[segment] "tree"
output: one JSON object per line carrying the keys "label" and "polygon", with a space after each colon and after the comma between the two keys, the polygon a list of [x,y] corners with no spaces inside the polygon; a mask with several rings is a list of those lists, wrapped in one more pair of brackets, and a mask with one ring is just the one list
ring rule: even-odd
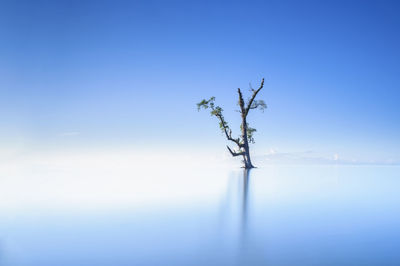
{"label": "tree", "polygon": [[210,108],[210,114],[218,118],[219,122],[219,126],[221,130],[226,136],[227,140],[231,141],[237,145],[237,150],[232,150],[228,145],[227,148],[233,157],[242,156],[245,169],[250,169],[254,167],[251,161],[249,146],[249,143],[254,143],[254,139],[253,135],[256,129],[250,127],[247,121],[247,117],[250,110],[258,109],[263,111],[267,106],[263,100],[255,100],[256,96],[260,92],[264,85],[264,79],[262,79],[261,83],[258,89],[256,90],[250,87],[251,92],[252,90],[252,95],[246,103],[243,99],[243,95],[239,87],[238,90],[238,104],[240,108],[241,120],[241,135],[237,138],[232,138],[232,131],[225,119],[223,115],[223,109],[219,106],[215,106],[215,97],[212,97],[208,100],[203,99],[202,101],[197,104],[198,112],[202,108],[206,109]]}

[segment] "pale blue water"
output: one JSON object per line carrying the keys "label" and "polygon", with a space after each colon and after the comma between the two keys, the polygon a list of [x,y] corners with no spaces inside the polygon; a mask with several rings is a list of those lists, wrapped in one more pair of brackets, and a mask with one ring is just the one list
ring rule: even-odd
{"label": "pale blue water", "polygon": [[[400,168],[395,166],[268,166],[251,170],[248,176],[241,170],[196,168],[180,170],[139,171],[137,175],[132,175],[130,183],[112,176],[100,179],[105,185],[99,201],[95,201],[94,193],[101,188],[88,182],[84,192],[72,185],[64,195],[61,190],[35,201],[41,194],[56,190],[64,181],[52,184],[47,178],[41,179],[33,196],[12,187],[14,197],[8,196],[7,201],[21,197],[21,201],[8,208],[1,209],[0,236],[0,266],[127,265],[277,265],[400,265]],[[129,190],[138,195],[144,190],[143,195],[132,200]],[[155,193],[148,197],[153,185]],[[126,182],[119,187],[115,182]],[[107,182],[112,182],[108,191]],[[41,175],[36,173],[34,179]]]}

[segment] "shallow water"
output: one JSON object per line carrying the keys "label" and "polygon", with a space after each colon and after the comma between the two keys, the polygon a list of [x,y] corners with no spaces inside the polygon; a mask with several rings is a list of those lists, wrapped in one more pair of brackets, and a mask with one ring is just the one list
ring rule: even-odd
{"label": "shallow water", "polygon": [[267,166],[246,172],[241,169],[221,167],[201,167],[197,165],[178,170],[171,167],[154,167],[147,169],[127,170],[115,165],[108,169],[58,168],[43,165],[39,167],[10,172],[0,180],[2,200],[0,207],[0,266],[109,265],[326,265],[400,265],[400,168],[395,166]]}

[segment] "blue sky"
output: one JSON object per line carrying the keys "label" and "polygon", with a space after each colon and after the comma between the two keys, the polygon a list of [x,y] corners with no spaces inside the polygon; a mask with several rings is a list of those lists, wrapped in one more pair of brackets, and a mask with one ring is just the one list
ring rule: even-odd
{"label": "blue sky", "polygon": [[249,122],[258,129],[254,151],[259,154],[268,153],[271,149],[284,152],[298,152],[313,151],[326,154],[339,154],[341,158],[364,160],[400,160],[399,147],[400,119],[398,103],[400,96],[400,16],[400,5],[394,1],[1,1],[0,7],[0,145],[5,149],[16,148],[25,149],[128,147],[134,150],[144,150],[148,147],[160,152],[169,150],[225,152],[225,140],[218,130],[217,122],[205,113],[198,113],[195,104],[203,98],[216,96],[217,102],[224,108],[227,119],[233,126],[239,122],[236,107],[236,89],[240,87],[246,91],[250,82],[255,88],[265,76],[265,88],[259,95],[268,105],[266,112],[249,114]]}

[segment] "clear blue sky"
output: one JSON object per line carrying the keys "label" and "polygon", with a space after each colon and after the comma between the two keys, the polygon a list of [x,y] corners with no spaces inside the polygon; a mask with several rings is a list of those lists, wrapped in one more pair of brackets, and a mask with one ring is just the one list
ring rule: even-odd
{"label": "clear blue sky", "polygon": [[272,148],[281,151],[317,151],[340,154],[346,158],[400,160],[400,108],[400,6],[397,1],[21,1],[0,1],[0,145],[4,147],[42,148],[49,147],[130,147],[141,149],[148,145],[155,149],[207,150],[224,151],[224,137],[218,132],[217,123],[208,114],[196,112],[195,104],[201,99],[214,95],[225,110],[227,119],[233,124],[238,122],[236,107],[236,89],[240,87],[246,90],[250,81],[255,88],[262,77],[266,78],[265,88],[259,96],[269,105],[264,113],[250,114],[249,120],[257,128],[255,149],[260,155]]}

